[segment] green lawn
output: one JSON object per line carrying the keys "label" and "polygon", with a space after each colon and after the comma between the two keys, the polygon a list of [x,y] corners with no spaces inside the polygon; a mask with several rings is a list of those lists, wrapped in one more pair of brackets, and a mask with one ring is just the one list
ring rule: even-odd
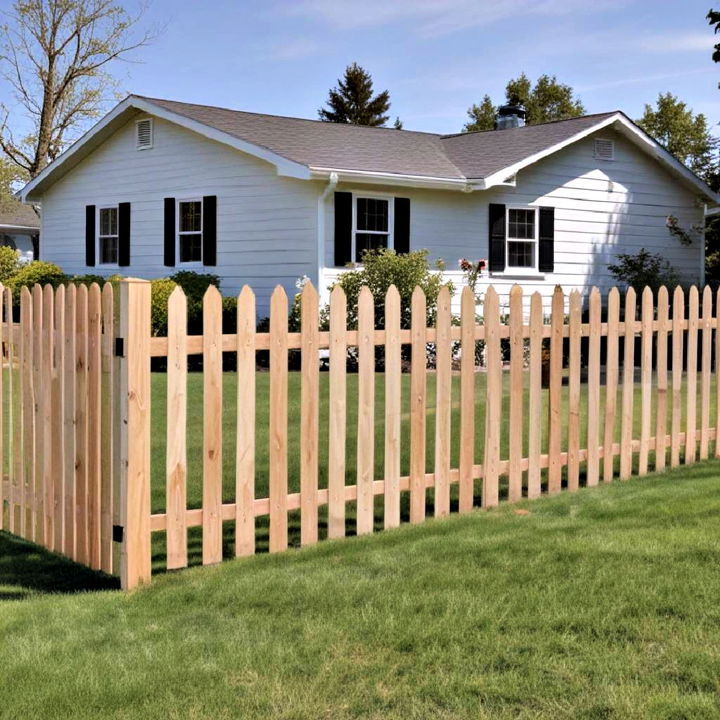
{"label": "green lawn", "polygon": [[[202,373],[189,373],[188,378],[188,507],[200,507],[202,499]],[[166,374],[156,372],[152,377],[152,449],[152,512],[162,512],[165,508],[165,482]],[[235,502],[235,452],[237,375],[225,372],[223,387],[223,502]],[[269,374],[260,371],[256,374],[257,394],[257,452],[256,497],[268,497],[268,410]],[[291,492],[299,491],[300,427],[300,374],[292,371],[288,379],[289,434],[288,453],[288,484]],[[346,483],[355,485],[357,408],[357,375],[349,374],[347,378],[348,413],[346,458],[347,466]],[[320,487],[327,487],[328,395],[328,373],[320,373]],[[375,478],[383,479],[384,413],[384,375],[376,374],[376,407]],[[476,376],[476,463],[483,460],[486,374],[479,372]],[[434,463],[435,403],[435,375],[429,372],[427,380],[427,440],[426,469],[431,473]],[[409,474],[409,375],[402,375],[402,400],[403,404],[401,444],[402,453],[401,470],[403,475]],[[452,438],[452,467],[458,467],[459,447],[459,375],[453,378]],[[504,373],[505,393],[502,417],[501,451],[503,459],[507,458],[509,427],[508,373]],[[189,531],[189,561],[191,565],[201,562],[201,529],[195,528]],[[156,533],[153,542],[154,569],[163,570],[165,563],[164,533]],[[586,448],[587,385],[581,385],[581,446]],[[234,557],[234,528],[231,522],[224,527],[224,557]],[[267,549],[268,519],[258,518],[258,551]],[[292,512],[289,519],[290,544],[299,544],[299,512]],[[634,437],[640,438],[640,387],[636,381],[635,392]],[[567,447],[567,405],[568,387],[564,384],[562,391],[565,408],[563,416],[563,449]],[[382,497],[376,497],[376,527],[383,528]],[[348,503],[348,534],[354,533],[354,503]],[[616,441],[620,440],[620,413],[621,391],[619,387],[616,427]],[[405,521],[409,513],[408,493],[403,493],[402,516]],[[325,509],[320,510],[320,537],[325,536]],[[711,396],[711,418],[715,417],[714,381]],[[547,442],[546,410],[543,414],[544,448]],[[601,419],[604,415],[605,389],[601,388]],[[432,492],[428,491],[428,514],[432,515]],[[523,435],[527,452],[527,412]],[[479,505],[480,481],[476,485],[476,498]],[[451,508],[456,509],[456,495],[454,490]],[[547,390],[543,390],[543,402],[547,402]],[[526,395],[529,376],[525,373]],[[700,410],[698,397],[698,428]],[[683,397],[683,416],[685,412],[685,401]],[[603,433],[601,420],[600,442]],[[652,434],[655,428],[653,417]]]}
{"label": "green lawn", "polygon": [[324,542],[312,548],[158,576],[150,587],[128,595],[116,591],[74,592],[107,586],[108,581],[0,532],[0,671],[0,716],[5,720],[41,718],[274,718],[301,720],[360,718],[717,718],[720,714],[720,462],[709,462],[669,473],[442,520],[361,538]]}

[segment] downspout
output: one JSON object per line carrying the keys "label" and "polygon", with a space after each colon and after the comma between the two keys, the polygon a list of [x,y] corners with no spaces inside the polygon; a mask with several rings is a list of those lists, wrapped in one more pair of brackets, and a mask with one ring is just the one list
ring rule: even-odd
{"label": "downspout", "polygon": [[330,173],[328,183],[319,197],[317,212],[318,212],[317,223],[318,232],[317,239],[317,290],[322,299],[325,289],[320,287],[322,280],[322,274],[324,267],[325,237],[325,202],[330,193],[334,192],[339,180],[337,172]]}
{"label": "downspout", "polygon": [[701,246],[700,269],[700,282],[699,287],[702,288],[705,286],[705,276],[706,246],[705,237],[708,212],[707,202],[703,204],[703,227],[700,242]]}

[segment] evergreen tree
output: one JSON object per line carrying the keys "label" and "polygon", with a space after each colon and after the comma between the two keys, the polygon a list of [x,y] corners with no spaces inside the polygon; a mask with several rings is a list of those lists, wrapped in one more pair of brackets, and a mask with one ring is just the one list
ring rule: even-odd
{"label": "evergreen tree", "polygon": [[[505,102],[513,105],[522,104],[526,110],[526,123],[531,125],[581,116],[586,112],[581,101],[575,97],[573,89],[569,86],[558,82],[556,76],[543,75],[539,77],[534,86],[524,72],[518,78],[512,79],[507,83],[505,93]],[[497,110],[489,95],[485,95],[481,104],[472,106],[468,111],[470,121],[463,127],[464,131],[493,130]]]}
{"label": "evergreen tree", "polygon": [[373,83],[370,74],[354,62],[346,68],[344,78],[338,80],[338,86],[330,90],[327,102],[328,107],[319,109],[318,114],[321,121],[371,126],[384,126],[389,117],[387,113],[390,107],[389,91],[384,90],[373,97]]}
{"label": "evergreen tree", "polygon": [[393,125],[394,129],[401,130],[403,129],[403,124],[399,117],[396,117]]}
{"label": "evergreen tree", "polygon": [[687,105],[671,93],[667,92],[658,94],[656,107],[646,104],[643,116],[635,122],[659,142],[673,155],[711,185],[717,181],[718,161],[717,153],[719,141],[711,135],[706,117],[702,114],[695,115]]}

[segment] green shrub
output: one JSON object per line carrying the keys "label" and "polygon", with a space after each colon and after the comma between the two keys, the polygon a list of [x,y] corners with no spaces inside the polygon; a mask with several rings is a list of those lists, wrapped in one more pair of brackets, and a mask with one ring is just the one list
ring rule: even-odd
{"label": "green shrub", "polygon": [[619,282],[635,289],[636,293],[641,293],[647,285],[655,294],[663,284],[671,290],[679,281],[679,276],[666,259],[661,255],[648,252],[644,247],[636,254],[619,254],[617,264],[608,264],[608,269],[615,279]]}
{"label": "green shrub", "polygon": [[89,286],[96,283],[102,288],[108,279],[103,276],[95,274],[84,274],[80,275],[73,275],[66,280],[70,283]]}
{"label": "green shrub", "polygon": [[384,328],[384,301],[386,293],[391,285],[395,285],[400,295],[401,303],[401,326],[406,329],[410,328],[411,320],[411,298],[416,285],[424,291],[426,298],[428,323],[434,322],[438,293],[442,287],[448,287],[453,292],[452,282],[445,282],[442,275],[443,266],[439,261],[433,271],[428,262],[428,250],[421,250],[399,255],[394,250],[382,249],[366,252],[363,257],[363,267],[345,272],[341,275],[336,284],[344,290],[347,300],[347,314],[348,328],[357,329],[357,304],[360,291],[363,286],[368,286],[375,300],[375,315],[376,327]]}
{"label": "green shrub", "polygon": [[220,282],[218,275],[207,273],[199,273],[192,271],[179,271],[168,278],[181,287],[187,298],[188,324],[190,334],[202,334],[202,308],[203,298],[208,288],[212,285],[219,288]]}
{"label": "green shrub", "polygon": [[58,265],[49,262],[36,260],[22,265],[12,278],[8,281],[8,285],[11,289],[15,298],[19,298],[20,289],[24,286],[32,287],[37,284],[44,285],[49,284],[54,288],[67,281],[67,277]]}
{"label": "green shrub", "polygon": [[174,281],[168,278],[159,278],[151,281],[151,331],[154,336],[166,336],[168,328],[168,300],[176,285]]}
{"label": "green shrub", "polygon": [[0,282],[4,285],[8,285],[12,279],[17,273],[21,267],[20,257],[20,253],[16,250],[8,246],[0,246]]}

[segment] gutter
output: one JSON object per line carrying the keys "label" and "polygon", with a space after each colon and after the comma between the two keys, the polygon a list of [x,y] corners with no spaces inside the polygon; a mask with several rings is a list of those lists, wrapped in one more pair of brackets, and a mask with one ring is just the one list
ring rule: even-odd
{"label": "gutter", "polygon": [[318,198],[317,237],[317,289],[319,294],[321,291],[320,285],[321,281],[322,271],[324,265],[325,235],[325,203],[327,198],[335,189],[339,181],[339,175],[335,172],[330,172],[327,184]]}
{"label": "gutter", "polygon": [[445,178],[429,176],[422,176],[342,169],[315,167],[310,167],[311,177],[315,179],[324,179],[336,176],[339,181],[349,183],[359,183],[446,190],[454,190],[462,192],[471,192],[482,188],[480,183],[469,181],[463,178]]}

